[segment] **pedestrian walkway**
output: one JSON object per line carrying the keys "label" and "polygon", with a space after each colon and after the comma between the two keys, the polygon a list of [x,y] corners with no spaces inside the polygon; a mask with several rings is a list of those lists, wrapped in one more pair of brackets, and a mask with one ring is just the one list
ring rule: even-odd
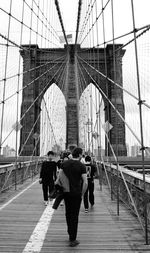
{"label": "pedestrian walkway", "polygon": [[78,237],[77,239],[80,240],[80,245],[74,248],[68,247],[68,238],[65,219],[65,207],[61,206],[55,211],[51,208],[52,204],[51,202],[46,208],[43,203],[41,185],[36,181],[22,192],[18,193],[18,196],[14,197],[13,200],[9,200],[9,203],[1,204],[0,209],[0,253],[39,253],[37,252],[46,253],[58,253],[77,252],[96,253],[107,252],[105,253],[114,252],[140,252],[138,253],[146,252],[150,252],[150,246],[145,244],[144,234],[137,219],[129,213],[124,206],[120,205],[120,216],[116,216],[116,202],[110,200],[110,196],[107,189],[103,186],[103,191],[99,190],[98,180],[96,181],[95,188],[96,203],[93,209],[89,209],[89,213],[84,213],[84,208],[82,203],[79,220]]}

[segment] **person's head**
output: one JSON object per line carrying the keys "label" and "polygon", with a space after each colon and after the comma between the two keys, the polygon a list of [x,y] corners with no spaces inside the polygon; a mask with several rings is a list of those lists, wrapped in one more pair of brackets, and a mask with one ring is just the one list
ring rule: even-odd
{"label": "person's head", "polygon": [[63,159],[63,161],[69,160],[68,156],[65,156]]}
{"label": "person's head", "polygon": [[48,158],[51,159],[54,157],[54,152],[53,151],[49,151],[47,154]]}
{"label": "person's head", "polygon": [[68,153],[64,153],[63,156],[63,160],[65,161],[69,159],[68,157]]}
{"label": "person's head", "polygon": [[85,158],[85,162],[91,162],[91,158],[88,154]]}
{"label": "person's head", "polygon": [[74,150],[72,152],[72,153],[73,158],[77,158],[75,159],[80,158],[82,157],[82,148],[79,148],[78,147],[74,148]]}

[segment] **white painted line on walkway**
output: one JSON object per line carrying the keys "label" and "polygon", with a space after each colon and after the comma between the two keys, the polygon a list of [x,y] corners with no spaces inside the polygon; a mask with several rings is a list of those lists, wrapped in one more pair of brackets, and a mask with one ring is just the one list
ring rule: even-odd
{"label": "white painted line on walkway", "polygon": [[54,209],[52,209],[52,203],[53,203],[52,201],[50,205],[49,203],[48,205],[45,209],[42,215],[33,232],[30,238],[28,243],[26,245],[22,253],[38,253],[40,252],[43,245],[46,234],[54,212]]}
{"label": "white painted line on walkway", "polygon": [[38,183],[36,182],[40,180],[38,178],[37,180],[27,187],[22,191],[11,199],[0,207],[0,211],[3,209],[16,199],[21,195],[27,190],[31,187],[36,183]]}

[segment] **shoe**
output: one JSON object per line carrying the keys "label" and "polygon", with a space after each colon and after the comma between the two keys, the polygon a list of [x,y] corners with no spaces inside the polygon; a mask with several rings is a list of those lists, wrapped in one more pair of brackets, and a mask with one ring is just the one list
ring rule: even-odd
{"label": "shoe", "polygon": [[48,201],[44,201],[45,206],[49,205],[48,204]]}
{"label": "shoe", "polygon": [[70,242],[69,246],[72,247],[74,247],[78,245],[79,244],[81,243],[77,240],[73,240],[75,241],[70,241]]}
{"label": "shoe", "polygon": [[88,209],[85,209],[85,213],[88,213]]}

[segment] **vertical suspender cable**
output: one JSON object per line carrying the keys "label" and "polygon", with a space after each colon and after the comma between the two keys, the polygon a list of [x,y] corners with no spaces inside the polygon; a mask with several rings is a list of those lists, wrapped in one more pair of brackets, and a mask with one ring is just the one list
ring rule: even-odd
{"label": "vertical suspender cable", "polygon": [[[42,18],[42,23],[41,36],[41,49],[43,46],[43,27],[44,23],[43,25],[43,20]],[[43,10],[42,11],[44,16],[44,0],[43,2],[43,7],[42,5]]]}
{"label": "vertical suspender cable", "polygon": [[9,17],[8,25],[7,38],[8,38],[6,46],[5,64],[4,80],[3,91],[2,107],[1,120],[0,136],[0,153],[1,155],[2,144],[3,134],[3,130],[4,116],[5,104],[5,100],[6,84],[6,78],[7,72],[8,56],[8,50],[9,46],[8,41],[9,41],[10,33],[11,17],[12,5],[12,0],[10,2]]}
{"label": "vertical suspender cable", "polygon": [[[94,149],[93,136],[93,129],[94,131],[93,126],[93,90],[92,86],[94,85],[91,85],[91,135],[92,149],[92,153],[94,153]],[[95,58],[94,39],[95,38],[94,35],[94,25],[93,18],[93,14],[94,10],[92,5],[92,15],[91,13],[92,17],[92,33],[93,47],[93,55],[92,57],[94,62],[93,66],[94,64],[94,68],[96,68],[95,61],[96,59]]]}
{"label": "vertical suspender cable", "polygon": [[30,32],[29,43],[30,47],[32,42],[31,39],[32,41],[32,35],[31,37],[32,31],[32,26],[33,12],[33,0],[32,1],[31,13],[30,22]]}
{"label": "vertical suspender cable", "polygon": [[[106,47],[105,32],[105,24],[104,13],[104,9],[103,0],[101,0],[102,8],[102,17],[103,33],[104,49],[104,57],[105,71],[106,81],[105,79],[106,83],[106,95],[109,99],[108,81],[107,78],[108,75],[107,70],[107,62]],[[109,103],[107,99],[104,110],[105,116],[107,115],[107,119],[109,123],[110,122],[110,118]],[[107,142],[107,146],[105,143],[105,146],[107,147],[106,154],[108,160],[108,155],[109,143],[106,137],[105,140]],[[108,136],[110,135],[108,131]]]}
{"label": "vertical suspender cable", "polygon": [[139,72],[138,55],[137,47],[136,32],[135,24],[134,7],[133,0],[131,0],[132,16],[133,25],[134,37],[135,55],[136,63],[137,81],[138,90],[138,94],[139,102],[138,101],[139,108],[140,126],[141,138],[141,142],[142,160],[143,177],[144,189],[144,209],[145,227],[145,239],[147,246],[148,244],[148,228],[147,211],[147,196],[146,192],[145,175],[144,157],[145,146],[144,148],[143,128],[142,110],[142,105],[143,101],[141,99],[141,94],[140,81]]}
{"label": "vertical suspender cable", "polygon": [[[47,36],[48,22],[48,0],[46,2],[46,19],[45,32],[45,47],[46,49],[47,40]],[[50,48],[50,45],[49,46]]]}
{"label": "vertical suspender cable", "polygon": [[38,43],[38,34],[39,20],[39,11],[40,9],[39,4],[40,0],[38,0],[38,4],[37,5],[38,9],[37,18],[37,24],[36,29],[37,33],[36,34],[36,46]]}
{"label": "vertical suspender cable", "polygon": [[[115,119],[116,131],[116,138],[115,136],[116,142],[116,146],[115,148],[116,152],[115,156],[116,154],[117,170],[117,213],[119,216],[119,175],[118,158],[118,134],[117,136],[118,131],[118,127],[117,114],[116,115]],[[114,37],[115,39],[114,32],[114,15],[113,0],[111,0],[111,4],[112,18],[112,28],[113,44],[113,62],[114,78],[114,82],[116,82],[116,65],[115,48],[115,42]],[[117,108],[117,103],[116,99],[117,99],[115,95],[115,108]]]}
{"label": "vertical suspender cable", "polygon": [[[18,70],[18,74],[17,87],[17,97],[16,112],[16,141],[15,145],[16,143],[15,152],[15,191],[17,188],[17,183],[16,172],[17,166],[18,150],[18,139],[19,123],[18,124],[19,116],[19,93],[20,79],[20,75],[21,59],[21,55],[19,54]],[[24,14],[24,2],[23,0],[22,13],[22,19],[21,26],[20,31],[21,29],[20,38],[20,46],[22,43],[23,28]]]}
{"label": "vertical suspender cable", "polygon": [[93,93],[92,84],[90,84],[90,112],[91,116],[90,114],[91,122],[91,132],[90,130],[91,134],[91,150],[92,152],[91,152],[93,156],[93,136],[92,137],[93,129],[93,96],[92,91]]}
{"label": "vertical suspender cable", "polygon": [[[98,119],[97,126],[97,135],[98,133],[97,141],[98,139],[97,143],[98,147],[97,146],[98,150],[98,158],[102,159],[101,158],[101,128],[100,113],[100,106],[99,108],[100,103],[100,92],[98,92],[98,106],[99,110],[98,108],[97,115]],[[96,0],[95,6],[96,22],[96,33],[97,41],[97,45],[99,45],[99,33],[98,22],[97,7],[97,2]],[[97,50],[97,68],[100,72],[100,67],[99,50]],[[100,86],[100,77],[98,74],[98,83]],[[97,98],[96,101],[97,103]]]}
{"label": "vertical suspender cable", "polygon": [[[89,126],[89,142],[90,156],[92,152],[92,140],[91,142],[92,138],[92,131],[91,133],[92,126],[92,122],[93,124],[92,120],[92,116],[91,112],[90,114],[92,105],[91,102],[91,97],[92,97],[91,93],[91,89],[90,88],[89,95],[89,124],[88,122]],[[90,51],[89,58],[90,56],[90,61],[91,63],[92,55],[92,44],[91,40],[92,42],[91,35],[92,37],[91,30],[91,19],[89,15],[89,32],[90,30],[89,37],[90,47]],[[91,1],[90,3],[91,7],[92,9],[92,0]],[[89,89],[91,85],[92,84],[90,84]],[[89,14],[90,16],[90,11]],[[91,129],[90,127],[91,124]]]}

